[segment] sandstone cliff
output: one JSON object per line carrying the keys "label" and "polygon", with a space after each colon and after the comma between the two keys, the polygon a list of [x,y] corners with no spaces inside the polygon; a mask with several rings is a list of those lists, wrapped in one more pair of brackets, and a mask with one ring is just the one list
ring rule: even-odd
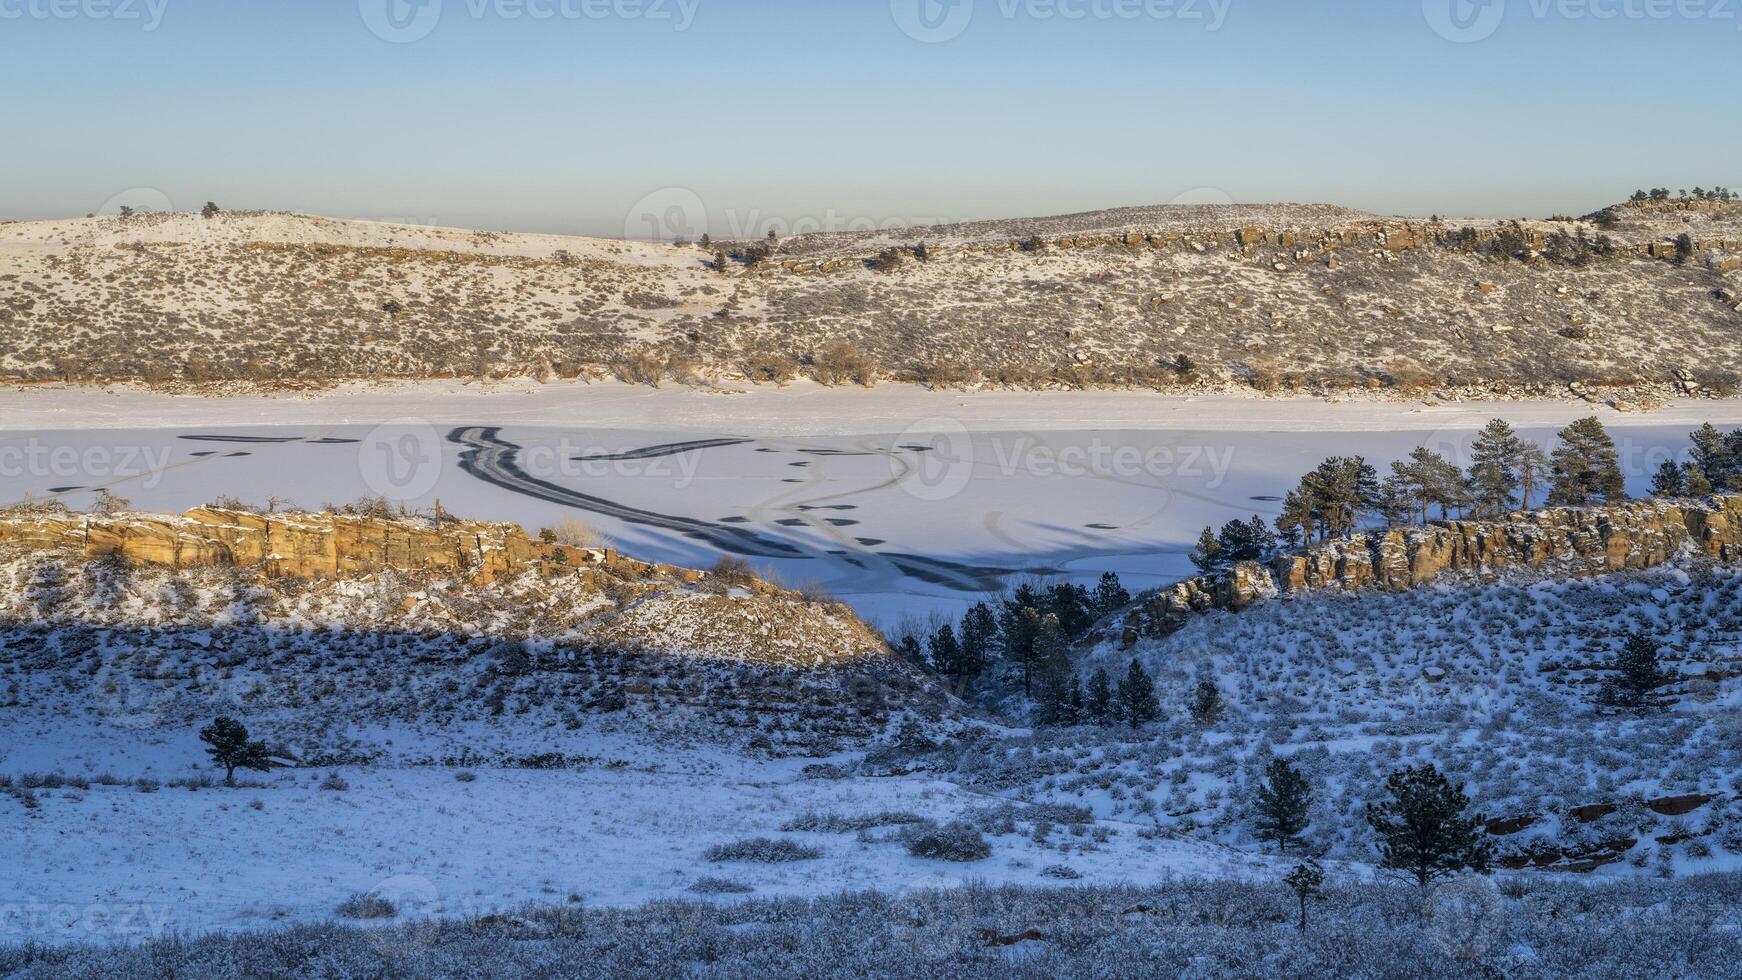
{"label": "sandstone cliff", "polygon": [[625,560],[610,549],[577,548],[533,539],[518,525],[450,519],[392,518],[323,513],[263,513],[198,507],[179,516],[135,514],[98,515],[60,512],[29,513],[0,518],[0,547],[74,552],[86,558],[119,557],[133,562],[177,568],[222,565],[258,567],[265,576],[311,579],[340,577],[389,569],[431,571],[459,575],[483,582],[527,570],[557,571],[613,570],[637,576],[652,574],[699,579],[701,573]]}
{"label": "sandstone cliff", "polygon": [[1269,568],[1254,562],[1240,563],[1224,573],[1190,579],[1152,594],[1125,621],[1125,639],[1133,643],[1139,635],[1159,636],[1174,632],[1192,615],[1214,609],[1237,611],[1268,598],[1325,590],[1377,589],[1399,591],[1423,586],[1448,573],[1462,572],[1488,576],[1514,569],[1546,570],[1576,576],[1652,568],[1688,551],[1721,561],[1742,559],[1742,496],[1721,496],[1700,500],[1651,500],[1594,508],[1564,508],[1521,513],[1497,520],[1464,520],[1352,535],[1278,557]]}

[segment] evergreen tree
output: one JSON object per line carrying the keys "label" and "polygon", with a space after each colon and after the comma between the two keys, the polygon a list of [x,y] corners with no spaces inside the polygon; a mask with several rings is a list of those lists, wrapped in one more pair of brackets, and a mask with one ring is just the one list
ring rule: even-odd
{"label": "evergreen tree", "polygon": [[1085,705],[1088,717],[1101,724],[1112,724],[1118,720],[1118,708],[1110,678],[1104,667],[1097,667],[1089,682]]}
{"label": "evergreen tree", "polygon": [[907,661],[916,665],[925,666],[927,662],[921,642],[911,632],[902,636],[896,645],[896,653]]}
{"label": "evergreen tree", "polygon": [[942,624],[929,640],[929,652],[931,664],[934,670],[959,682],[965,679],[960,645],[957,640],[952,626],[947,622]]}
{"label": "evergreen tree", "polygon": [[1685,495],[1692,498],[1700,498],[1708,496],[1716,491],[1706,476],[1703,470],[1693,463],[1683,463],[1683,487]]}
{"label": "evergreen tree", "polygon": [[1506,421],[1494,418],[1485,426],[1472,442],[1469,481],[1471,492],[1481,512],[1491,516],[1498,516],[1510,510],[1522,487],[1521,461],[1525,448],[1524,442]]}
{"label": "evergreen tree", "polygon": [[1083,689],[1079,677],[1074,673],[1070,675],[1067,701],[1068,705],[1068,723],[1073,725],[1080,724],[1086,720],[1086,706]]}
{"label": "evergreen tree", "polygon": [[1304,933],[1308,928],[1308,917],[1307,910],[1309,900],[1321,900],[1325,898],[1322,889],[1325,878],[1322,868],[1314,861],[1308,860],[1295,868],[1289,875],[1284,878],[1284,882],[1295,894],[1299,902],[1299,930]]}
{"label": "evergreen tree", "polygon": [[1061,583],[1053,586],[1047,593],[1047,611],[1056,616],[1066,638],[1072,641],[1079,639],[1093,626],[1094,619],[1092,599],[1089,592],[1083,586]]}
{"label": "evergreen tree", "polygon": [[1436,882],[1469,871],[1481,874],[1489,873],[1493,848],[1484,831],[1485,818],[1479,814],[1466,814],[1470,803],[1461,785],[1453,785],[1431,764],[1392,771],[1387,780],[1389,799],[1366,805],[1366,819],[1379,838],[1380,867],[1416,884],[1425,896]]}
{"label": "evergreen tree", "polygon": [[1071,677],[1067,639],[1056,615],[1048,613],[1041,621],[1036,640],[1038,667],[1040,719],[1043,724],[1069,724],[1069,682]]}
{"label": "evergreen tree", "polygon": [[1221,720],[1225,712],[1225,704],[1218,686],[1210,680],[1204,680],[1197,685],[1190,706],[1190,712],[1194,722],[1201,726],[1213,725]]}
{"label": "evergreen tree", "polygon": [[1742,489],[1742,429],[1727,436],[1708,422],[1690,436],[1693,445],[1692,461],[1701,472],[1712,490]]}
{"label": "evergreen tree", "polygon": [[201,211],[202,217],[209,219],[221,213],[221,210],[215,202],[207,201]]}
{"label": "evergreen tree", "polygon": [[1131,660],[1127,675],[1118,685],[1117,695],[1122,719],[1137,728],[1159,717],[1159,703],[1155,694],[1153,681],[1137,660]]}
{"label": "evergreen tree", "polygon": [[999,616],[1000,643],[1006,659],[1018,665],[1022,673],[1024,697],[1033,697],[1033,677],[1036,666],[1036,643],[1041,623],[1040,607],[1044,604],[1041,595],[1030,585],[1024,584],[1017,588],[1010,599],[1005,600]]}
{"label": "evergreen tree", "polygon": [[1687,488],[1686,469],[1674,460],[1666,460],[1654,475],[1651,492],[1654,497],[1667,498],[1679,498],[1685,496]]}
{"label": "evergreen tree", "polygon": [[1207,574],[1220,567],[1222,545],[1214,530],[1206,525],[1201,534],[1198,543],[1189,556],[1193,564],[1202,572]]}
{"label": "evergreen tree", "polygon": [[1407,459],[1393,462],[1391,466],[1392,474],[1386,485],[1389,490],[1384,496],[1406,499],[1411,503],[1411,523],[1427,523],[1430,506],[1438,505],[1442,521],[1448,518],[1451,507],[1461,507],[1466,498],[1463,476],[1459,468],[1439,454],[1424,447],[1417,447]]}
{"label": "evergreen tree", "polygon": [[1217,536],[1217,560],[1224,565],[1238,562],[1262,561],[1275,551],[1277,543],[1275,534],[1261,517],[1254,515],[1250,522],[1235,520],[1225,525]]}
{"label": "evergreen tree", "polygon": [[1656,704],[1655,692],[1670,679],[1660,666],[1658,643],[1646,633],[1637,631],[1629,634],[1622,651],[1609,668],[1615,674],[1601,686],[1598,697],[1600,703],[1610,706],[1638,709]]}
{"label": "evergreen tree", "polygon": [[1310,823],[1309,814],[1313,792],[1305,777],[1286,759],[1275,758],[1267,765],[1264,779],[1257,789],[1255,824],[1258,838],[1276,842],[1284,853],[1299,843],[1300,836]]}
{"label": "evergreen tree", "polygon": [[1615,445],[1598,418],[1593,416],[1576,422],[1559,432],[1561,443],[1553,453],[1553,483],[1548,502],[1555,506],[1585,506],[1599,501],[1610,503],[1626,500],[1625,484]]}
{"label": "evergreen tree", "polygon": [[1321,541],[1353,531],[1359,524],[1363,514],[1379,507],[1383,499],[1377,472],[1363,457],[1330,457],[1302,479],[1300,484],[1285,501],[1284,517],[1278,528],[1286,535],[1297,526],[1308,539],[1315,536]]}
{"label": "evergreen tree", "polygon": [[270,753],[265,741],[251,741],[246,727],[241,723],[227,717],[220,717],[200,730],[199,736],[208,746],[206,750],[216,765],[226,769],[225,784],[233,787],[235,770],[241,768],[258,771],[269,771],[272,765]]}
{"label": "evergreen tree", "polygon": [[970,681],[980,676],[989,666],[998,636],[998,627],[996,617],[991,608],[984,602],[980,602],[969,608],[962,620],[959,633],[960,655],[965,675]]}
{"label": "evergreen tree", "polygon": [[1103,617],[1114,613],[1130,603],[1131,595],[1122,585],[1117,575],[1112,572],[1106,572],[1102,576],[1094,592],[1092,601],[1096,614]]}

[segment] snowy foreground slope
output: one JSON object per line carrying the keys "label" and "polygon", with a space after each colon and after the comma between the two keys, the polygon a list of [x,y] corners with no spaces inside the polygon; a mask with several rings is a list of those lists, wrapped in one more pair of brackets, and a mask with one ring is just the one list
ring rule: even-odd
{"label": "snowy foreground slope", "polygon": [[[1361,808],[1381,791],[1386,773],[1409,763],[1432,762],[1466,785],[1476,808],[1487,814],[1503,865],[1603,873],[1684,874],[1730,869],[1742,863],[1741,715],[1734,679],[1742,656],[1742,570],[1687,555],[1660,569],[1577,580],[1526,575],[1484,585],[1465,575],[1410,592],[1317,593],[1259,604],[1240,613],[1209,611],[1163,639],[1102,643],[1077,665],[1082,674],[1103,666],[1117,676],[1134,659],[1155,674],[1164,722],[1136,734],[1124,728],[1078,727],[988,743],[949,742],[907,765],[988,791],[1088,806],[1101,815],[1150,821],[1171,834],[1256,849],[1250,818],[1255,779],[1271,756],[1290,757],[1318,790],[1308,834],[1314,849],[1337,859],[1372,860],[1375,851]],[[1639,629],[1663,640],[1667,706],[1641,713],[1598,707],[1595,695],[1627,633]],[[1227,707],[1223,719],[1207,726],[1193,723],[1187,703],[1202,680],[1217,686]]]}
{"label": "snowy foreground slope", "polygon": [[[978,713],[903,663],[802,670],[717,654],[722,636],[668,646],[615,631],[643,601],[680,626],[689,603],[749,598],[701,583],[649,585],[648,595],[565,593],[530,575],[483,584],[385,571],[334,581],[263,580],[236,568],[168,569],[16,551],[0,557],[0,827],[11,847],[0,877],[0,971],[79,976],[187,966],[185,975],[696,974],[812,973],[1397,975],[1465,975],[1484,966],[1511,975],[1723,975],[1738,955],[1737,855],[1742,855],[1735,672],[1742,643],[1742,571],[1687,554],[1656,570],[1583,578],[1446,579],[1410,593],[1317,593],[1199,617],[1174,634],[1078,651],[1077,671],[1142,662],[1156,677],[1163,721],[1136,733],[1125,727],[1017,728]],[[1465,782],[1511,871],[1444,892],[1454,907],[1422,926],[1413,895],[1376,883],[1374,842],[1360,815],[1392,768],[1429,760]],[[1250,827],[1251,781],[1272,753],[1292,757],[1318,791],[1307,839],[1333,877],[1313,933],[1298,939],[1279,879],[1298,859],[1267,855]],[[1626,631],[1658,635],[1676,678],[1663,709],[1622,715],[1594,705],[1592,692]],[[217,783],[195,733],[216,714],[235,714],[297,765]],[[5,943],[95,944],[287,926],[292,932],[109,952],[27,951]],[[1229,708],[1218,722],[1193,723],[1185,704],[1201,679],[1216,684]],[[914,845],[928,834],[947,838],[939,858]]]}

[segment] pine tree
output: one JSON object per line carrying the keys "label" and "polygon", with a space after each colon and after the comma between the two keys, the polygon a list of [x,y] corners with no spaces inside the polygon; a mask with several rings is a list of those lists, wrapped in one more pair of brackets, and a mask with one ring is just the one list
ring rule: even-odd
{"label": "pine tree", "polygon": [[1220,556],[1222,545],[1214,530],[1206,525],[1201,534],[1198,543],[1189,556],[1193,564],[1203,573],[1210,573],[1221,565]]}
{"label": "pine tree", "polygon": [[998,635],[997,621],[992,609],[985,602],[980,602],[969,608],[962,620],[959,633],[960,655],[965,677],[970,681],[979,677],[989,666]]}
{"label": "pine tree", "polygon": [[1112,724],[1118,720],[1118,709],[1110,678],[1104,667],[1097,667],[1089,681],[1086,699],[1086,709],[1089,717],[1100,724]]}
{"label": "pine tree", "polygon": [[1702,473],[1713,491],[1742,488],[1742,429],[1727,436],[1707,422],[1690,436],[1692,443],[1692,461]]}
{"label": "pine tree", "polygon": [[1469,871],[1488,874],[1494,848],[1486,836],[1482,814],[1467,815],[1470,803],[1461,785],[1452,785],[1432,764],[1392,771],[1387,780],[1389,799],[1366,805],[1366,819],[1379,838],[1380,867],[1416,884],[1425,897],[1436,882]]}
{"label": "pine tree", "polygon": [[1598,418],[1594,416],[1574,422],[1558,434],[1562,444],[1553,452],[1553,485],[1549,500],[1552,506],[1585,506],[1598,501],[1610,503],[1626,500],[1625,485],[1615,445]]}
{"label": "pine tree", "polygon": [[1118,685],[1117,695],[1122,718],[1135,729],[1159,717],[1159,703],[1155,694],[1153,681],[1137,660],[1131,660],[1127,675]]}
{"label": "pine tree", "polygon": [[1692,498],[1702,498],[1710,495],[1716,491],[1709,481],[1703,470],[1693,463],[1683,463],[1683,488],[1686,496]]}
{"label": "pine tree", "polygon": [[1068,705],[1068,723],[1073,725],[1080,724],[1086,719],[1086,706],[1083,690],[1079,677],[1074,673],[1070,675],[1067,701]]}
{"label": "pine tree", "polygon": [[1323,900],[1325,896],[1322,891],[1325,875],[1321,867],[1314,861],[1308,860],[1294,869],[1289,875],[1284,878],[1284,882],[1295,894],[1299,902],[1299,930],[1304,933],[1308,928],[1308,917],[1307,910],[1309,900]]}
{"label": "pine tree", "polygon": [[926,658],[920,641],[913,634],[909,633],[903,635],[895,646],[897,654],[910,663],[921,666],[926,665]]}
{"label": "pine tree", "polygon": [[940,674],[961,681],[964,677],[961,649],[951,625],[947,622],[942,624],[929,640],[929,654],[932,667]]}
{"label": "pine tree", "polygon": [[1061,582],[1048,590],[1046,611],[1057,617],[1060,626],[1066,638],[1073,641],[1082,637],[1093,626],[1094,618],[1091,595],[1084,587]]}
{"label": "pine tree", "polygon": [[215,202],[207,201],[201,211],[202,217],[209,219],[221,213],[221,210]]}
{"label": "pine tree", "polygon": [[243,724],[227,717],[219,717],[199,731],[199,738],[208,744],[207,752],[214,762],[226,770],[225,784],[233,787],[235,770],[241,768],[258,771],[269,771],[272,766],[270,753],[265,741],[250,741],[248,731]]}
{"label": "pine tree", "polygon": [[1665,498],[1679,498],[1685,496],[1687,487],[1686,474],[1684,467],[1673,460],[1666,460],[1654,475],[1651,492],[1654,497]]}
{"label": "pine tree", "polygon": [[1510,510],[1522,486],[1520,463],[1525,447],[1524,442],[1506,421],[1494,418],[1485,426],[1472,442],[1471,450],[1470,485],[1472,493],[1481,511],[1491,516],[1498,516]]}
{"label": "pine tree", "polygon": [[1652,706],[1656,703],[1654,695],[1669,679],[1660,666],[1658,643],[1645,632],[1636,631],[1628,635],[1622,651],[1608,668],[1616,674],[1603,684],[1598,695],[1599,703],[1609,706],[1635,709]]}
{"label": "pine tree", "polygon": [[1040,719],[1044,724],[1068,724],[1070,667],[1068,653],[1068,641],[1056,615],[1048,613],[1041,621],[1036,641],[1037,652]]}
{"label": "pine tree", "polygon": [[1259,784],[1256,801],[1255,826],[1259,839],[1276,842],[1284,853],[1299,843],[1299,837],[1310,823],[1309,814],[1313,792],[1305,777],[1286,759],[1274,758],[1267,766],[1264,780]]}
{"label": "pine tree", "polygon": [[1225,706],[1220,690],[1214,682],[1205,679],[1197,685],[1190,706],[1190,712],[1194,722],[1201,726],[1213,725],[1221,720],[1225,712]]}
{"label": "pine tree", "polygon": [[1036,666],[1036,643],[1041,623],[1040,608],[1044,600],[1032,586],[1025,584],[1017,588],[1010,599],[1004,601],[999,617],[1000,642],[1005,658],[1017,664],[1022,672],[1024,697],[1033,697],[1033,677]]}
{"label": "pine tree", "polygon": [[1093,605],[1097,614],[1104,617],[1121,609],[1130,603],[1131,595],[1122,585],[1117,575],[1112,572],[1106,572],[1102,576],[1093,594]]}

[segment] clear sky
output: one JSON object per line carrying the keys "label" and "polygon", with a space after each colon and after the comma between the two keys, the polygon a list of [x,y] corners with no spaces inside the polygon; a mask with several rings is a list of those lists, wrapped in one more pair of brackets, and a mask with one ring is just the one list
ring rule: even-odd
{"label": "clear sky", "polygon": [[445,0],[0,0],[0,218],[79,215],[127,200],[194,210],[204,203],[485,228],[626,235],[657,215],[703,208],[715,235],[797,223],[815,226],[1034,215],[1185,199],[1331,202],[1393,214],[1528,215],[1589,212],[1642,186],[1742,185],[1742,133],[1733,111],[1742,71],[1742,0]]}

